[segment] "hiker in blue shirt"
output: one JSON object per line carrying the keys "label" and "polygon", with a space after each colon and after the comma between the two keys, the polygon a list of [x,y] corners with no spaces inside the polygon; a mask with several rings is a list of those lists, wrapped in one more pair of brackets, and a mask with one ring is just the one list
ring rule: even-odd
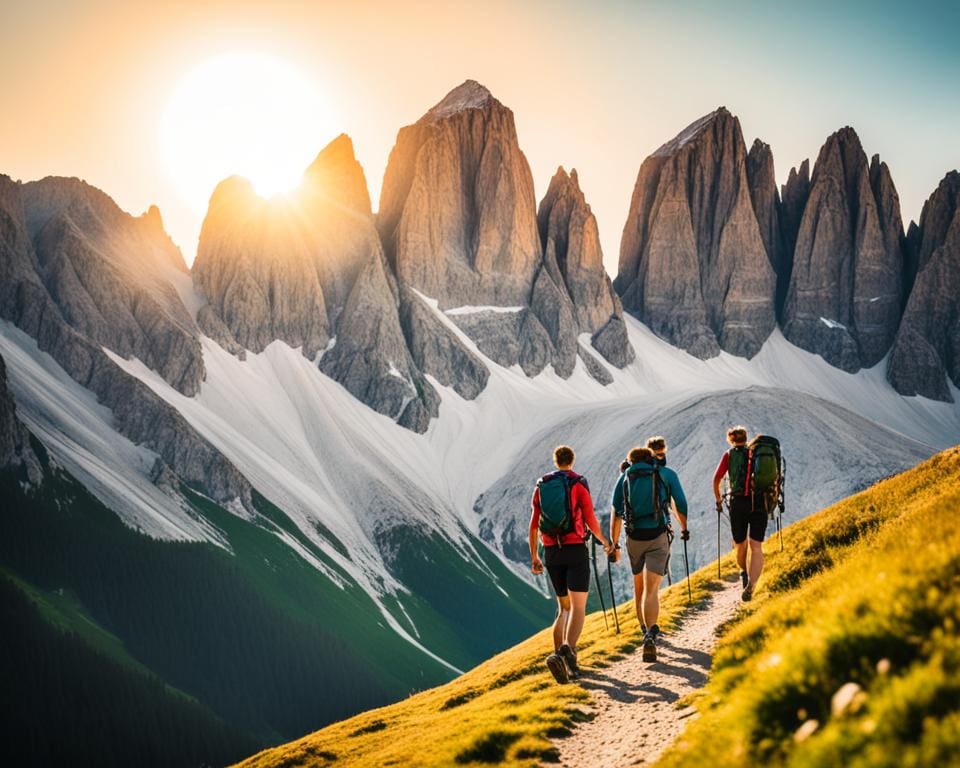
{"label": "hiker in blue shirt", "polygon": [[[674,507],[684,542],[690,538],[687,523],[687,502],[676,473],[666,466],[661,466],[650,449],[636,446],[628,454],[629,467],[619,478],[613,494],[610,533],[610,542],[618,542],[622,523],[625,519],[627,534],[627,549],[634,580],[635,604],[638,620],[644,629],[643,646],[643,661],[656,661],[656,639],[660,631],[657,623],[659,612],[659,587],[666,570],[670,549],[668,533],[670,508]],[[615,561],[619,561],[619,543],[614,550]]]}

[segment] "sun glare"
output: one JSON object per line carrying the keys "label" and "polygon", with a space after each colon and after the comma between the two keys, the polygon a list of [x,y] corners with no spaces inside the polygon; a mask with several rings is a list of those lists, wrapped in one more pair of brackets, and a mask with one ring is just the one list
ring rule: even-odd
{"label": "sun glare", "polygon": [[261,196],[268,197],[290,191],[297,186],[305,168],[331,136],[334,122],[329,105],[325,104],[317,87],[290,63],[265,54],[230,54],[213,58],[198,65],[179,82],[162,116],[159,133],[164,166],[180,193],[190,205],[204,209],[214,186],[225,177],[236,174],[248,178]]}

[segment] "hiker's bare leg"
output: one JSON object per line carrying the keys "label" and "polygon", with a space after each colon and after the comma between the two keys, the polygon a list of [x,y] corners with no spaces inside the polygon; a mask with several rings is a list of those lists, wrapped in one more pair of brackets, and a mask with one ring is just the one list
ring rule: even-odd
{"label": "hiker's bare leg", "polygon": [[747,538],[743,541],[738,543],[734,543],[737,564],[741,572],[747,571],[747,553],[748,549]]}
{"label": "hiker's bare leg", "polygon": [[565,642],[575,651],[579,637],[583,628],[585,617],[585,610],[588,594],[587,592],[579,592],[570,590],[568,593],[570,608],[565,638]]}
{"label": "hiker's bare leg", "polygon": [[648,629],[652,627],[657,623],[660,605],[659,600],[659,589],[663,576],[646,569],[643,573],[644,588],[643,593],[643,615],[644,623]]}
{"label": "hiker's bare leg", "polygon": [[641,630],[646,628],[643,617],[643,604],[644,582],[644,573],[633,575],[634,584],[635,604],[635,609],[637,617]]}
{"label": "hiker's bare leg", "polygon": [[762,570],[764,562],[764,557],[762,549],[762,542],[748,539],[750,551],[749,576],[750,584],[755,586],[758,580]]}
{"label": "hiker's bare leg", "polygon": [[558,610],[556,619],[553,628],[553,633],[554,649],[558,650],[564,641],[564,635],[568,622],[570,610],[570,599],[568,595],[561,597],[557,596],[558,606]]}

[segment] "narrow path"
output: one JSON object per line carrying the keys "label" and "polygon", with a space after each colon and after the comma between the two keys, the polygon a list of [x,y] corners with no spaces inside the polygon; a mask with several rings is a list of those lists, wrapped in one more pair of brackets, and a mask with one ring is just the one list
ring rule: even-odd
{"label": "narrow path", "polygon": [[640,648],[629,656],[605,669],[583,669],[579,683],[592,694],[592,702],[585,710],[595,715],[594,719],[577,726],[571,736],[554,742],[560,753],[560,764],[566,767],[599,766],[610,768],[650,764],[680,735],[688,721],[698,715],[693,707],[678,709],[675,702],[704,685],[710,670],[716,628],[733,615],[739,602],[739,583],[725,583],[722,590],[714,594],[708,606],[688,616],[676,631],[662,636],[658,646],[658,662],[643,663]]}

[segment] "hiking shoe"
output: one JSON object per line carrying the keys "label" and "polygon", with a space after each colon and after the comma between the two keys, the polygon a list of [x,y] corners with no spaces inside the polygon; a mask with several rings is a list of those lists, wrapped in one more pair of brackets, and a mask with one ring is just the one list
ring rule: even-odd
{"label": "hiking shoe", "polygon": [[659,625],[655,625],[648,630],[643,639],[642,658],[643,662],[655,662],[657,659],[656,642],[656,638],[659,634]]}
{"label": "hiking shoe", "polygon": [[558,683],[563,684],[569,682],[569,677],[566,664],[561,656],[556,653],[551,653],[546,659],[546,665]]}
{"label": "hiking shoe", "polygon": [[577,661],[577,653],[567,644],[563,644],[558,651],[558,655],[562,658],[566,665],[569,675],[571,679],[579,677],[580,671]]}
{"label": "hiking shoe", "polygon": [[749,579],[747,571],[741,571],[740,574],[741,585],[744,590],[749,584]]}
{"label": "hiking shoe", "polygon": [[753,591],[753,584],[747,583],[744,588],[741,594],[741,600],[744,602],[750,601],[752,597]]}

